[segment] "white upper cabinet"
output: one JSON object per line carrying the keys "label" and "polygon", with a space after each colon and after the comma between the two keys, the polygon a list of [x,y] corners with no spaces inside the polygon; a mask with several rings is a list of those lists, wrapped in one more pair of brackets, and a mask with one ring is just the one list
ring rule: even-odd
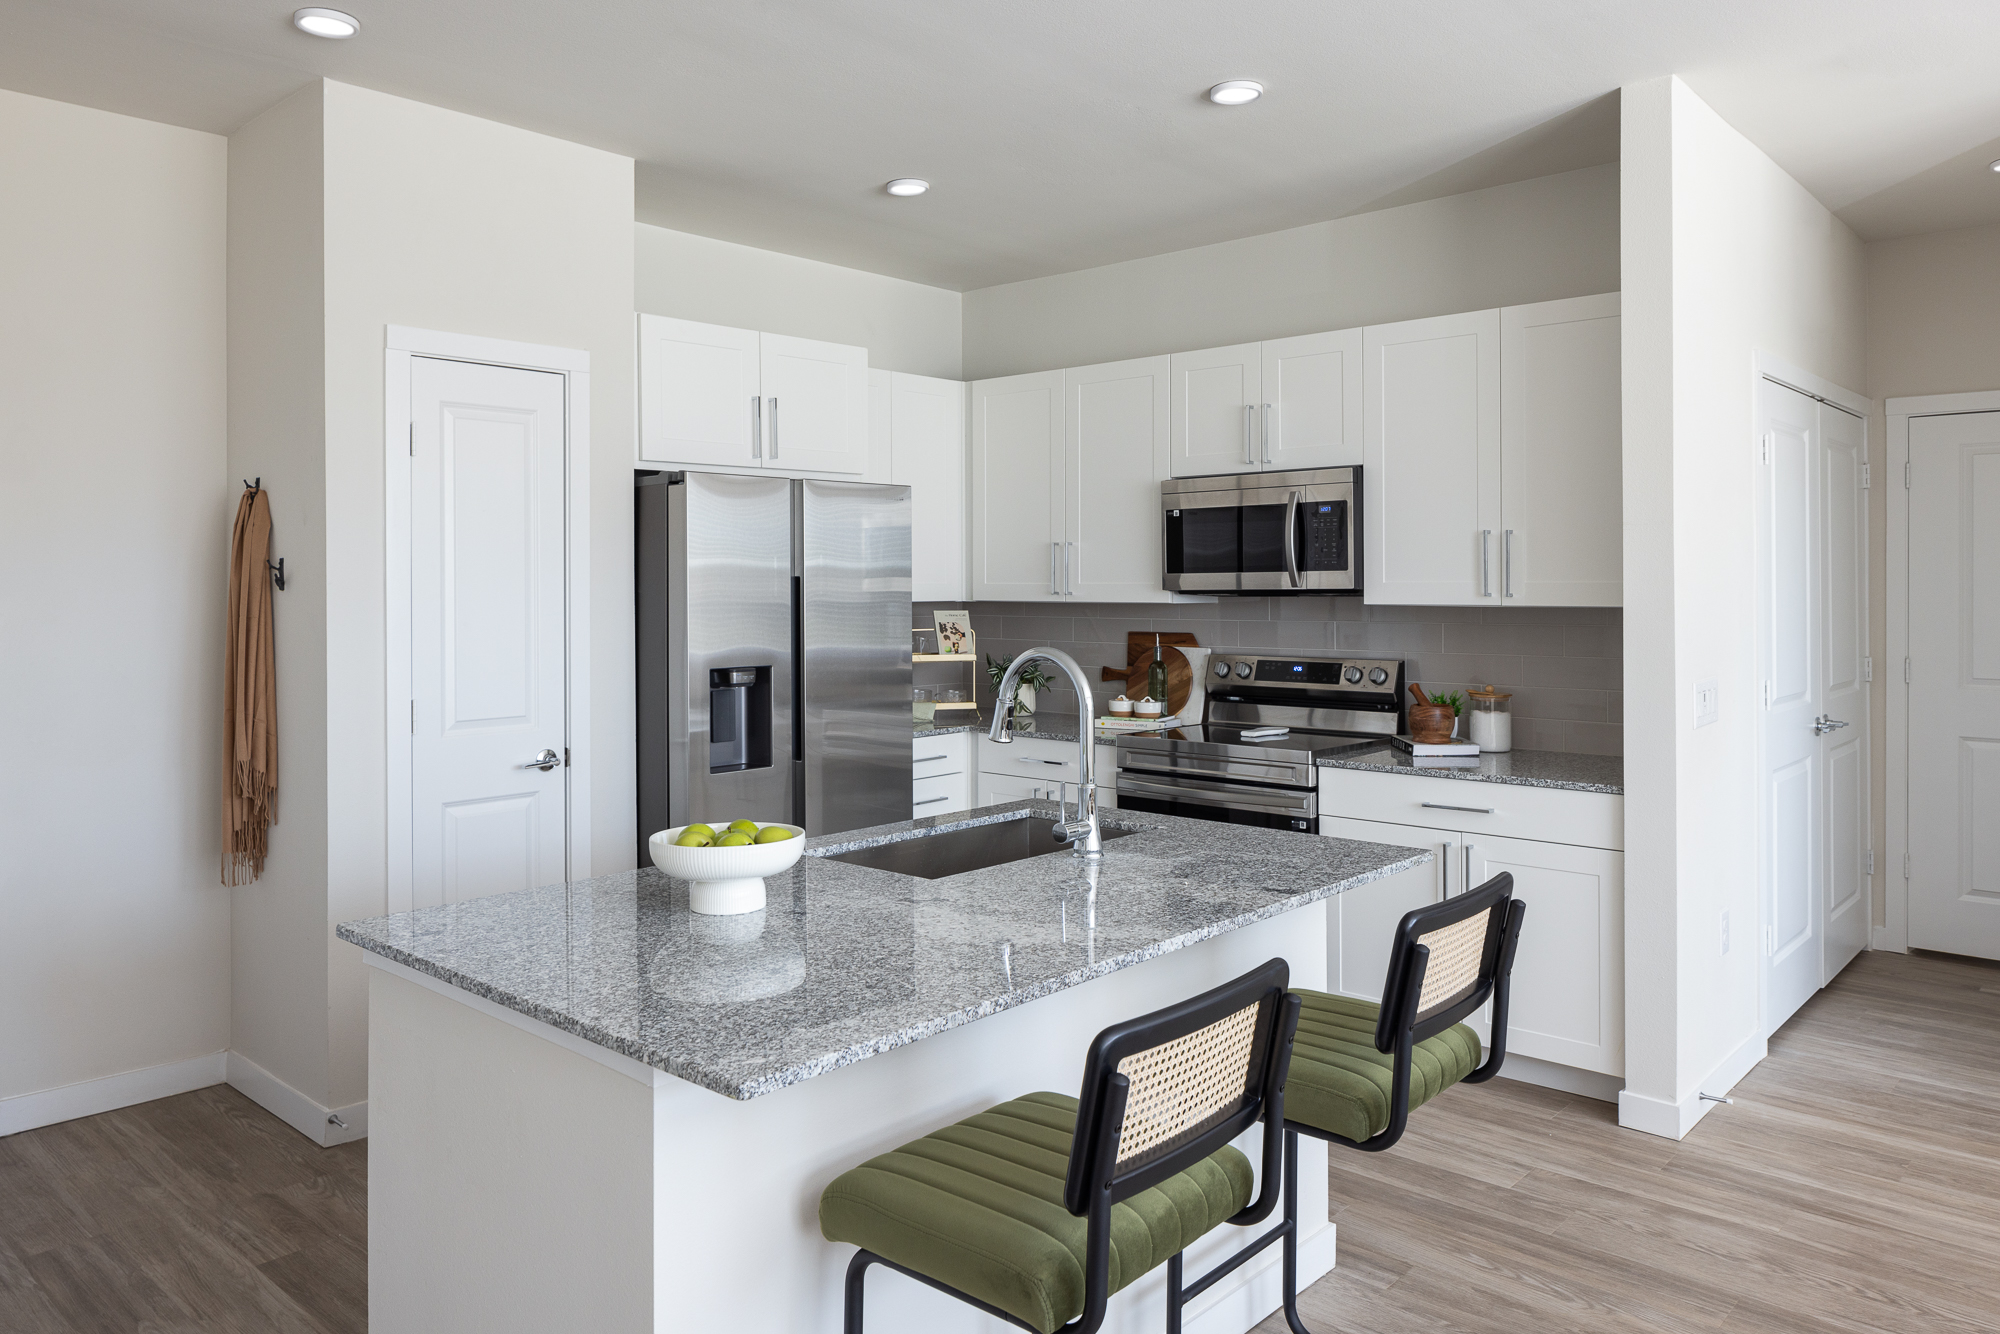
{"label": "white upper cabinet", "polygon": [[1065,393],[1065,372],[1058,370],[979,381],[971,386],[972,599],[980,600],[1045,600],[1062,595],[1062,563],[1067,540]]}
{"label": "white upper cabinet", "polygon": [[1112,602],[1165,601],[1159,483],[1167,473],[1170,444],[1170,357],[1156,356],[1066,371],[1067,523],[1063,595]]}
{"label": "white upper cabinet", "polygon": [[1368,602],[1401,605],[1500,604],[1501,452],[1501,360],[1500,311],[1489,310],[1368,328],[1365,332],[1364,589]]}
{"label": "white upper cabinet", "polygon": [[1622,463],[1620,297],[1616,292],[1501,310],[1501,595],[1505,605],[1620,605],[1622,601]]}
{"label": "white upper cabinet", "polygon": [[870,376],[885,382],[885,411],[892,463],[888,481],[911,488],[913,601],[955,603],[968,600],[965,468],[966,442],[965,385],[959,381],[876,371]]}
{"label": "white upper cabinet", "polygon": [[651,462],[746,467],[761,466],[759,335],[755,332],[645,314],[639,316],[640,410],[640,461]]}
{"label": "white upper cabinet", "polygon": [[1172,406],[1171,476],[1182,477],[1242,472],[1259,469],[1256,413],[1261,402],[1262,344],[1247,344],[1171,356]]}
{"label": "white upper cabinet", "polygon": [[640,402],[639,460],[642,464],[770,469],[787,472],[862,476],[869,466],[867,349],[644,314],[639,316]]}
{"label": "white upper cabinet", "polygon": [[1256,441],[1261,470],[1280,471],[1353,466],[1363,464],[1363,330],[1354,329],[1267,341],[1261,344],[1261,390]]}

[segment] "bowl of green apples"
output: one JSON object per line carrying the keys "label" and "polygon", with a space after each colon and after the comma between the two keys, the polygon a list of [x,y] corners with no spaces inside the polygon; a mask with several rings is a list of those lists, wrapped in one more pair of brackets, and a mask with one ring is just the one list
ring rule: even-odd
{"label": "bowl of green apples", "polygon": [[708,915],[726,915],[758,911],[766,905],[765,877],[782,873],[797,862],[805,847],[805,830],[790,824],[740,819],[725,823],[693,823],[660,831],[649,838],[649,851],[654,864],[668,876],[688,881],[691,911]]}

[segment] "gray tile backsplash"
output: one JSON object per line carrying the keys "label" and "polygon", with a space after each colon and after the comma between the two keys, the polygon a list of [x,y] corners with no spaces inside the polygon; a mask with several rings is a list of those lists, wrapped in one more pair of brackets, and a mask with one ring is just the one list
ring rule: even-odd
{"label": "gray tile backsplash", "polygon": [[[1405,658],[1410,679],[1430,690],[1448,691],[1485,683],[1513,692],[1514,740],[1518,748],[1605,754],[1622,754],[1622,609],[1612,608],[1423,608],[1372,606],[1352,598],[1240,598],[1185,605],[975,602],[970,609],[982,659],[977,682],[982,709],[990,709],[992,690],[983,668],[983,655],[1008,656],[1043,643],[1066,650],[1090,673],[1099,710],[1121,687],[1096,681],[1101,665],[1123,665],[1127,631],[1186,631],[1206,646],[1327,655],[1358,653]],[[918,667],[918,684],[960,685],[968,669],[951,665]],[[1077,707],[1066,681],[1044,699],[1049,708],[1068,713]],[[919,603],[912,625],[928,624],[933,607]]]}

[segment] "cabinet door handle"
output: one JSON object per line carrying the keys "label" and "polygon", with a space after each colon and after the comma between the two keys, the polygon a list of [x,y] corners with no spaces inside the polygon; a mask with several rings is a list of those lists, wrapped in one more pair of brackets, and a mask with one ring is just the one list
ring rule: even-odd
{"label": "cabinet door handle", "polygon": [[752,432],[752,458],[762,459],[762,399],[760,395],[752,395],[751,400]]}
{"label": "cabinet door handle", "polygon": [[1244,460],[1245,465],[1253,465],[1256,461],[1253,449],[1253,420],[1255,413],[1255,406],[1251,404],[1244,404],[1243,432]]}
{"label": "cabinet door handle", "polygon": [[1490,544],[1491,530],[1483,529],[1480,532],[1481,543],[1480,560],[1481,569],[1480,584],[1480,597],[1491,597],[1490,578]]}
{"label": "cabinet door handle", "polygon": [[1512,585],[1511,553],[1513,533],[1513,529],[1505,529],[1503,536],[1503,595],[1507,597],[1515,596]]}
{"label": "cabinet door handle", "polygon": [[1017,757],[1017,762],[1025,764],[1038,764],[1057,767],[1064,767],[1066,761],[1061,761],[1029,757]]}
{"label": "cabinet door handle", "polygon": [[933,804],[944,802],[949,800],[949,794],[932,798],[913,802],[913,807],[919,807],[924,805]]}
{"label": "cabinet door handle", "polygon": [[937,755],[916,758],[913,762],[919,764],[948,759],[950,755],[941,753]]}
{"label": "cabinet door handle", "polygon": [[1270,440],[1270,426],[1271,404],[1265,402],[1262,406],[1261,430],[1262,444],[1262,462],[1267,465],[1271,463]]}
{"label": "cabinet door handle", "polygon": [[1444,841],[1441,845],[1441,872],[1443,897],[1448,898],[1452,896],[1451,883],[1451,855],[1455,844],[1450,841]]}
{"label": "cabinet door handle", "polygon": [[770,459],[777,460],[779,456],[778,397],[773,396],[769,398],[770,439]]}
{"label": "cabinet door handle", "polygon": [[1058,564],[1060,557],[1060,551],[1062,544],[1058,542],[1051,542],[1051,595],[1060,595],[1061,591],[1058,570]]}
{"label": "cabinet door handle", "polygon": [[1461,893],[1470,892],[1473,887],[1471,883],[1471,859],[1475,846],[1469,842],[1463,846],[1463,868],[1461,878]]}
{"label": "cabinet door handle", "polygon": [[1065,595],[1073,595],[1072,569],[1075,544],[1065,542],[1064,546],[1063,567],[1063,591]]}
{"label": "cabinet door handle", "polygon": [[1467,806],[1436,803],[1426,801],[1421,803],[1422,808],[1484,814],[1494,814],[1494,808],[1480,808]]}

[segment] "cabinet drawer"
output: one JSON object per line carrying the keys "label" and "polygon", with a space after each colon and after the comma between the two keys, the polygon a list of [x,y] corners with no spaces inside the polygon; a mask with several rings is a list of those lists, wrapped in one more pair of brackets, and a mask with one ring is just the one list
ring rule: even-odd
{"label": "cabinet drawer", "polygon": [[1622,796],[1397,773],[1372,774],[1353,770],[1322,768],[1319,777],[1321,815],[1440,828],[1622,851]]}
{"label": "cabinet drawer", "polygon": [[912,818],[946,814],[968,809],[970,805],[970,775],[962,772],[917,779],[913,783]]}
{"label": "cabinet drawer", "polygon": [[917,738],[913,739],[913,779],[918,780],[941,775],[965,773],[970,767],[968,762],[970,734],[960,733],[948,735]]}
{"label": "cabinet drawer", "polygon": [[1075,742],[1034,739],[1018,737],[1010,744],[1001,745],[981,736],[979,740],[979,767],[982,772],[1025,778],[1044,784],[1078,781],[1078,748]]}

